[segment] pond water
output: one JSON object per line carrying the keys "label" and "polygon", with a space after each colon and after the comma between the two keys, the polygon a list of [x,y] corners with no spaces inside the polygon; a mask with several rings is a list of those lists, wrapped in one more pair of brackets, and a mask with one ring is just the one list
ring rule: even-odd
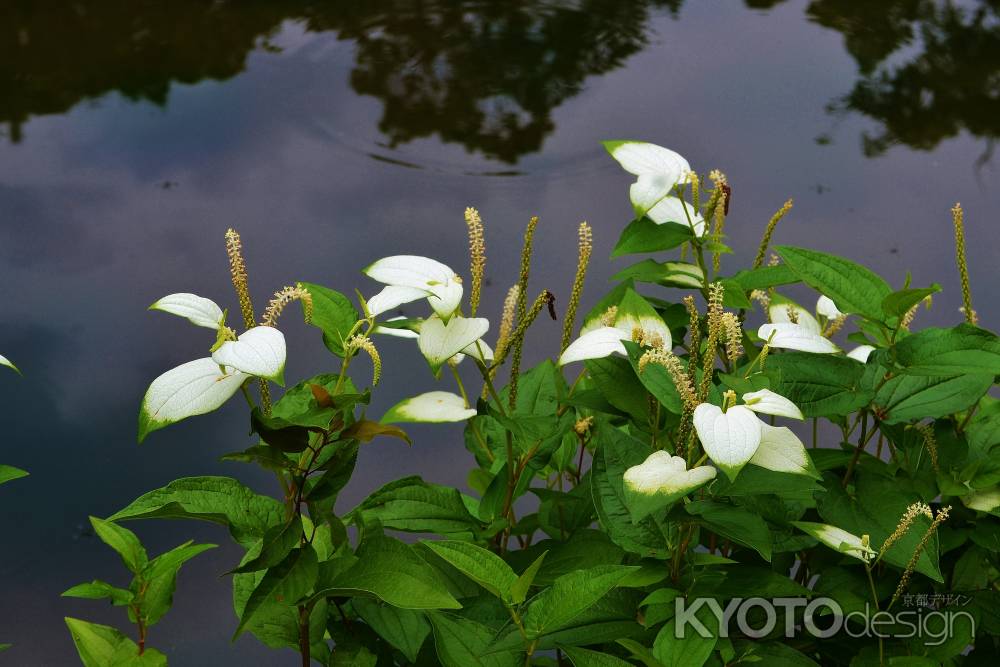
{"label": "pond water", "polygon": [[[247,446],[245,408],[240,402],[152,435],[140,448],[134,440],[139,400],[153,376],[205,352],[208,333],[146,307],[167,292],[193,291],[233,307],[221,234],[231,225],[242,232],[257,301],[298,279],[371,294],[378,288],[358,271],[381,255],[428,254],[457,268],[467,266],[462,209],[475,204],[486,220],[489,261],[484,312],[495,314],[511,281],[524,222],[540,215],[533,288],[567,295],[575,260],[575,229],[582,219],[594,225],[596,251],[585,300],[592,302],[628,260],[604,261],[630,213],[627,175],[603,152],[600,138],[638,138],[673,147],[701,171],[722,168],[733,186],[730,244],[747,258],[772,212],[791,196],[796,206],[777,231],[778,242],[816,247],[867,263],[899,287],[910,269],[916,286],[938,281],[945,290],[922,322],[954,323],[960,302],[948,209],[958,199],[966,206],[973,298],[985,326],[996,326],[998,173],[993,150],[1000,128],[1000,8],[996,1],[947,3],[918,0],[747,0],[745,5],[654,0],[364,2],[95,0],[77,3],[38,0],[0,5],[0,351],[18,363],[26,377],[0,377],[3,432],[0,461],[29,469],[32,477],[0,487],[0,641],[16,643],[3,659],[18,665],[74,665],[75,653],[61,618],[68,615],[124,626],[122,610],[58,596],[71,585],[96,577],[124,585],[122,563],[86,529],[88,513],[106,517],[142,493],[183,475],[224,474],[268,492],[274,480],[218,456]],[[224,545],[184,566],[172,613],[150,631],[150,642],[178,665],[286,664],[293,657],[264,650],[250,635],[228,644],[235,623],[224,573],[240,555],[217,526],[182,522],[131,523],[155,554],[190,538]],[[338,508],[344,512],[377,486],[407,473],[462,486],[468,461],[458,428],[414,429],[412,449],[391,440],[368,445]],[[381,344],[386,371],[373,416],[401,398],[437,386],[410,343],[392,339]],[[315,332],[288,319],[290,381],[335,368]],[[553,353],[559,324],[547,322],[535,331],[536,358]]]}

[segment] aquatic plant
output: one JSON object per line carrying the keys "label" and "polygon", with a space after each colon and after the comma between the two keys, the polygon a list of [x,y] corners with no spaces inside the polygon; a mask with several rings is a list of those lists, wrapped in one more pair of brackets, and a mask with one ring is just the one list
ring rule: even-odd
{"label": "aquatic plant", "polygon": [[[996,652],[1000,511],[1000,403],[989,394],[1000,371],[1000,338],[977,324],[965,267],[963,213],[954,211],[964,322],[917,330],[918,311],[941,287],[913,287],[908,275],[895,287],[867,267],[817,250],[772,243],[793,213],[790,199],[770,220],[748,269],[730,270],[726,233],[734,185],[719,171],[698,175],[677,152],[639,141],[611,141],[604,147],[634,179],[629,191],[634,218],[622,231],[611,256],[645,256],[616,274],[616,285],[576,321],[593,246],[589,224],[577,229],[578,260],[559,341],[551,340],[550,358],[523,371],[526,332],[542,317],[558,318],[552,285],[540,290],[530,284],[537,217],[528,222],[520,260],[495,328],[481,310],[488,227],[474,208],[464,211],[471,258],[466,278],[435,259],[410,255],[379,258],[362,272],[383,287],[366,299],[302,281],[278,291],[258,321],[238,235],[227,233],[227,248],[245,332],[237,334],[216,302],[189,294],[169,295],[151,306],[216,332],[207,355],[155,378],[141,405],[139,440],[174,422],[212,411],[240,391],[249,405],[252,442],[223,459],[256,464],[275,474],[280,496],[260,494],[232,477],[187,477],[145,494],[95,526],[137,577],[129,591],[98,582],[69,590],[128,606],[139,623],[139,644],[114,630],[86,633],[70,623],[85,665],[103,664],[97,654],[138,657],[150,618],[142,592],[153,565],[121,522],[148,518],[199,519],[223,525],[246,554],[233,568],[233,639],[248,631],[268,647],[294,649],[303,665],[627,665],[820,664],[824,665],[965,664]],[[412,444],[401,423],[464,422],[464,444],[475,464],[468,477],[469,493],[410,477],[390,482],[347,511],[336,503],[360,456],[384,456],[365,443],[384,436]],[[379,350],[391,337],[411,339],[443,388],[399,400],[377,421],[367,414],[371,391],[397,391]],[[271,400],[272,384],[284,385],[284,311],[295,300],[334,358],[336,370],[301,380]],[[457,367],[473,365],[483,386],[469,387]],[[423,309],[418,318],[391,315],[406,302]],[[351,372],[362,354],[372,365],[371,375]],[[817,300],[814,311],[797,304],[792,294]],[[922,623],[933,615],[948,631]]]}

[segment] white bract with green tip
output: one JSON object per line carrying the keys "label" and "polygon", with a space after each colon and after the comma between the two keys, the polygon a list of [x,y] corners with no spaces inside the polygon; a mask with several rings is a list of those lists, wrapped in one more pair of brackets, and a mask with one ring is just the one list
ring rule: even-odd
{"label": "white bract with green tip", "polygon": [[624,500],[635,523],[652,513],[665,508],[715,478],[716,470],[710,466],[701,466],[688,470],[684,459],[670,454],[664,451],[656,451],[649,455],[643,463],[626,470],[623,477]]}
{"label": "white bract with green tip", "polygon": [[489,330],[489,321],[484,318],[465,318],[456,316],[451,318],[446,324],[440,318],[430,318],[421,324],[418,340],[419,349],[435,372],[446,362],[460,352],[467,353],[468,348],[476,343]]}
{"label": "white bract with green tip", "polygon": [[394,406],[380,419],[382,423],[414,422],[432,423],[455,422],[463,421],[476,415],[478,411],[467,407],[463,398],[453,393],[442,391],[432,391],[401,401]]}
{"label": "white bract with green tip", "polygon": [[839,552],[867,562],[873,557],[875,552],[868,546],[862,538],[835,526],[813,522],[793,521],[792,524],[807,534],[813,537],[829,547]]}
{"label": "white bract with green tip", "polygon": [[874,352],[876,348],[870,345],[860,345],[846,354],[847,357],[863,363],[867,363],[867,361],[872,352]]}
{"label": "white bract with green tip", "polygon": [[749,462],[756,452],[760,444],[762,432],[762,422],[751,410],[743,406],[730,407],[725,413],[719,406],[708,403],[702,403],[696,407],[693,416],[694,427],[707,455],[731,480],[735,479],[741,469]]}
{"label": "white bract with green tip", "polygon": [[214,411],[234,395],[249,376],[232,368],[223,368],[210,357],[188,362],[166,372],[155,379],[147,390],[142,403],[139,420],[139,442],[149,433],[189,417]]}
{"label": "white bract with green tip", "polygon": [[240,335],[236,341],[226,341],[213,353],[212,360],[219,365],[231,367],[243,373],[267,379],[283,385],[283,375],[286,356],[286,346],[283,334],[275,328],[266,326],[257,326]]}
{"label": "white bract with green tip", "polygon": [[630,188],[630,198],[637,217],[641,217],[670,195],[679,182],[686,178],[691,169],[688,161],[676,152],[651,143],[628,140],[624,141],[604,141],[604,145],[613,158],[618,161],[624,170],[638,177]]}
{"label": "white bract with green tip", "polygon": [[768,389],[763,389],[758,391],[746,393],[742,397],[746,407],[757,413],[788,417],[802,421],[805,418],[798,407],[788,399]]}
{"label": "white bract with green tip", "polygon": [[774,427],[762,422],[761,427],[761,440],[759,446],[749,462],[754,465],[777,472],[804,475],[817,479],[821,478],[810,458],[801,440],[787,427]]}
{"label": "white bract with green tip", "polygon": [[833,300],[823,294],[817,299],[816,310],[817,314],[822,316],[830,320],[834,320],[845,315],[837,307]]}
{"label": "white bract with green tip", "polygon": [[666,196],[646,212],[646,216],[658,224],[676,223],[689,228],[693,228],[695,236],[703,236],[708,228],[702,215],[694,209],[692,205],[675,196]]}
{"label": "white bract with green tip", "polygon": [[617,307],[613,321],[610,326],[601,322],[601,318],[594,318],[586,322],[581,331],[581,335],[568,346],[560,356],[558,362],[560,366],[576,361],[604,358],[613,354],[626,355],[626,350],[621,340],[633,340],[633,333],[640,332],[646,345],[652,340],[658,340],[663,349],[668,350],[672,349],[672,340],[669,328],[651,305],[633,290],[628,289]]}
{"label": "white bract with green tip", "polygon": [[452,269],[438,261],[426,257],[409,255],[399,255],[380,259],[362,271],[371,278],[388,286],[367,301],[370,314],[377,315],[409,302],[426,297],[434,312],[447,321],[458,308],[463,294],[461,279]]}
{"label": "white bract with green tip", "polygon": [[224,326],[225,315],[222,309],[212,300],[189,293],[176,293],[161,298],[151,305],[148,309],[161,311],[183,317],[196,326],[217,330]]}
{"label": "white bract with green tip", "polygon": [[18,373],[20,373],[20,371],[13,362],[8,359],[2,355],[0,355],[0,366],[4,366],[9,368],[13,370]]}
{"label": "white bract with green tip", "polygon": [[758,330],[758,337],[767,342],[771,348],[779,348],[816,353],[838,353],[841,349],[830,340],[802,325],[788,322],[763,324]]}

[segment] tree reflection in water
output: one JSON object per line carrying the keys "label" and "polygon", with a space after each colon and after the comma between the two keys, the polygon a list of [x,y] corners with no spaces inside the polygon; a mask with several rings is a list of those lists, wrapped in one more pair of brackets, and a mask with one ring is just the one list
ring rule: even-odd
{"label": "tree reflection in water", "polygon": [[[614,70],[646,45],[653,11],[666,10],[676,17],[684,0],[427,0],[369,0],[363,3],[296,0],[173,0],[94,0],[70,4],[61,0],[16,0],[0,5],[0,123],[7,124],[12,141],[22,140],[23,126],[31,117],[65,112],[82,102],[117,91],[127,98],[165,104],[171,84],[228,79],[243,71],[251,51],[272,48],[268,42],[286,20],[300,21],[310,32],[330,31],[356,45],[350,82],[356,93],[380,99],[383,109],[378,127],[392,147],[430,135],[509,164],[538,149],[554,127],[552,110],[582,90],[587,78]],[[808,19],[843,34],[845,47],[858,64],[859,78],[850,92],[830,105],[832,114],[862,112],[880,126],[862,139],[866,155],[878,155],[897,143],[928,150],[964,130],[993,144],[1000,126],[1000,0],[955,3],[938,0],[814,0],[805,9]],[[748,7],[767,10],[785,0],[745,0]]]}

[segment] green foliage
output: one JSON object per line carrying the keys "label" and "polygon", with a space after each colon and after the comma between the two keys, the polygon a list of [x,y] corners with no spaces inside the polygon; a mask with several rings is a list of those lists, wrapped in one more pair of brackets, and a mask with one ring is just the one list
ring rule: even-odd
{"label": "green foliage", "polygon": [[[526,331],[545,319],[546,294],[514,293],[496,350],[481,337],[485,319],[464,317],[462,277],[438,261],[413,255],[382,258],[364,270],[384,288],[356,305],[343,293],[307,282],[292,290],[331,353],[336,373],[315,374],[270,399],[269,388],[257,403],[249,389],[276,368],[242,358],[251,347],[230,346],[222,358],[248,362],[240,376],[203,364],[197,413],[156,394],[143,413],[166,415],[155,427],[206,411],[241,389],[250,404],[250,439],[223,460],[257,464],[276,476],[279,492],[264,494],[230,477],[191,477],[145,494],[106,520],[94,519],[95,532],[115,550],[136,579],[127,589],[96,580],[65,592],[126,607],[141,631],[138,645],[110,628],[67,619],[84,664],[163,664],[152,649],[139,656],[145,632],[170,606],[180,565],[209,546],[185,544],[152,560],[122,521],[152,518],[195,519],[223,525],[246,553],[232,566],[234,617],[225,633],[250,633],[267,647],[296,649],[305,661],[327,665],[655,667],[746,664],[803,665],[971,664],[996,648],[1000,559],[1000,402],[989,395],[1000,372],[1000,339],[975,324],[920,329],[918,307],[941,287],[911,288],[909,277],[893,277],[899,288],[852,260],[809,249],[776,245],[779,258],[764,266],[777,215],[749,269],[722,271],[723,256],[732,254],[719,224],[728,212],[728,186],[718,174],[701,179],[695,196],[686,160],[669,150],[630,140],[605,146],[636,181],[629,193],[639,217],[624,228],[611,256],[656,254],[618,270],[613,287],[586,313],[579,337],[557,355],[521,371]],[[393,455],[373,448],[426,445],[388,422],[465,422],[464,442],[472,466],[466,491],[410,476],[387,483],[350,509],[336,503],[362,457]],[[802,605],[826,597],[848,612],[899,611],[903,595],[937,596],[968,593],[967,611],[977,622],[938,644],[899,635],[823,638],[807,630]],[[382,375],[375,333],[417,339],[414,349],[456,390],[392,397],[393,408],[377,421],[365,413],[371,396],[352,365],[362,352]],[[735,611],[746,598],[796,598],[804,603],[760,637],[751,636],[728,614],[720,620],[707,603]],[[158,307],[213,329],[224,311],[205,299],[176,294]],[[815,314],[781,294],[785,286],[818,291]],[[398,304],[426,301],[424,315],[389,321]],[[510,278],[527,288],[531,243]],[[218,328],[216,344],[248,343],[256,326],[237,339]],[[759,628],[767,616],[751,609],[749,626]],[[0,466],[0,483],[19,475],[17,470]],[[844,354],[845,341],[866,346]],[[702,603],[692,617],[683,606]]]}
{"label": "green foliage", "polygon": [[102,667],[106,665],[164,666],[168,663],[165,655],[146,646],[147,630],[160,620],[172,605],[178,572],[185,562],[216,545],[185,543],[150,560],[144,548],[135,534],[111,521],[89,517],[96,535],[120,556],[133,577],[128,590],[98,580],[74,586],[64,592],[62,596],[98,600],[107,599],[115,606],[127,606],[129,620],[137,626],[138,644],[114,628],[71,618],[65,619],[83,664],[88,667]]}

